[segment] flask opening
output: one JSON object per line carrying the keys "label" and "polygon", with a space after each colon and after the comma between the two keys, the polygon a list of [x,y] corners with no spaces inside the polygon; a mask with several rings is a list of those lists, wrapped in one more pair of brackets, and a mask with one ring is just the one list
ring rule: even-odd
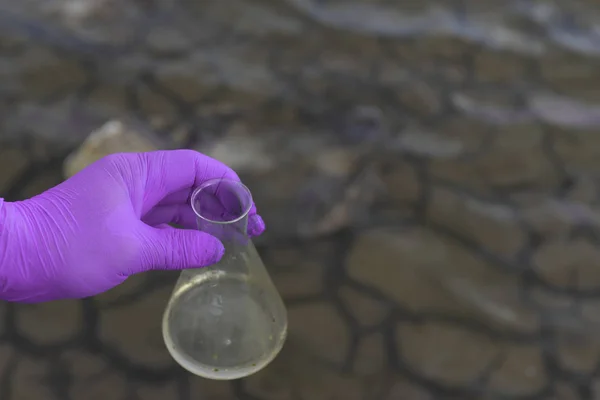
{"label": "flask opening", "polygon": [[250,190],[241,182],[229,179],[213,179],[205,182],[194,190],[191,196],[191,205],[194,212],[199,219],[205,222],[215,224],[231,224],[239,222],[246,218],[252,206],[252,198]]}

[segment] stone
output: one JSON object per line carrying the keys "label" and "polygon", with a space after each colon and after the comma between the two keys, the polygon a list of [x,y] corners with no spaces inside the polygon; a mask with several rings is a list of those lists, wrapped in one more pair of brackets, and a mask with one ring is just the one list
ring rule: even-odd
{"label": "stone", "polygon": [[66,177],[70,177],[92,163],[110,154],[124,152],[142,152],[158,150],[163,147],[163,143],[156,137],[146,131],[142,131],[129,126],[122,122],[114,120],[108,122],[98,129],[90,134],[83,144],[64,161],[63,172]]}
{"label": "stone", "polygon": [[345,287],[340,288],[338,295],[351,314],[355,317],[358,323],[365,327],[373,326],[379,324],[387,317],[390,310],[389,305],[368,296],[368,295],[350,287],[343,286]]}
{"label": "stone", "polygon": [[127,109],[128,105],[127,92],[125,87],[117,84],[112,84],[104,83],[93,88],[87,96],[86,103],[88,107],[96,109],[105,110],[108,114],[112,111],[115,113],[121,110]]}
{"label": "stone", "polygon": [[15,349],[10,346],[6,344],[2,344],[0,347],[0,380],[6,379],[7,374],[9,374],[13,371],[10,368],[16,360],[16,354]]}
{"label": "stone", "polygon": [[410,154],[430,158],[455,158],[461,155],[464,151],[463,145],[459,140],[451,138],[447,135],[441,135],[436,133],[419,130],[408,130],[403,132],[398,141],[397,146],[402,150]]}
{"label": "stone", "polygon": [[[231,383],[227,381],[218,381],[205,379],[194,376],[190,376],[188,380],[190,388],[190,393],[189,398],[192,399],[205,399],[204,398],[212,400],[229,400],[238,398],[233,392]],[[164,396],[162,399],[167,400]]]}
{"label": "stone", "polygon": [[263,255],[263,260],[272,278],[283,297],[290,300],[311,297],[322,294],[324,290],[324,278],[327,271],[338,255],[334,241],[324,239],[318,241],[308,242],[301,246],[279,246],[267,247]]}
{"label": "stone", "polygon": [[146,400],[154,400],[179,399],[179,393],[178,388],[176,383],[168,383],[164,384],[145,385],[137,387],[135,391],[136,395],[141,399]]}
{"label": "stone", "polygon": [[547,383],[546,369],[544,364],[544,360],[541,348],[533,345],[512,345],[502,349],[502,354],[499,359],[499,367],[494,369],[489,380],[489,388],[506,396],[525,396],[534,394],[542,390]]}
{"label": "stone", "polygon": [[410,114],[415,114],[418,116],[425,117],[432,116],[440,112],[442,108],[442,98],[440,92],[424,81],[413,80],[412,82],[406,84],[398,91],[398,95],[400,103]]}
{"label": "stone", "polygon": [[16,179],[27,167],[30,161],[28,154],[15,147],[10,147],[3,144],[0,150],[0,170],[4,172],[0,176],[0,193],[3,193],[11,183],[12,185]]}
{"label": "stone", "polygon": [[441,383],[454,386],[466,386],[479,377],[498,357],[501,353],[499,346],[492,340],[482,335],[457,326],[430,322],[410,324],[402,324],[398,326],[396,340],[400,355],[409,368],[423,376]]}
{"label": "stone", "polygon": [[387,358],[386,351],[384,346],[383,337],[380,333],[374,333],[369,335],[362,337],[358,345],[356,356],[354,361],[353,372],[359,375],[374,375],[383,373],[386,368]]}
{"label": "stone", "polygon": [[131,362],[151,366],[161,367],[170,366],[173,362],[164,344],[162,333],[162,314],[172,291],[172,287],[166,287],[161,289],[153,291],[151,295],[143,296],[136,302],[115,308],[103,310],[100,315],[99,337],[104,343],[118,351]]}
{"label": "stone", "polygon": [[284,299],[290,299],[308,297],[322,293],[323,289],[323,275],[327,265],[317,257],[307,257],[305,256],[312,253],[295,250],[288,251],[275,249],[267,252],[265,262],[272,271],[271,276],[272,280]]}
{"label": "stone", "polygon": [[302,304],[288,308],[289,337],[293,338],[304,347],[306,352],[313,354],[317,357],[339,365],[343,363],[348,353],[350,341],[348,327],[332,305],[325,303],[311,303],[307,304]]}
{"label": "stone", "polygon": [[578,238],[567,242],[557,239],[544,242],[533,257],[533,264],[536,271],[548,282],[561,287],[565,287],[583,289],[594,289],[600,287],[600,271],[598,268],[598,260],[600,257],[600,251],[595,244],[591,243],[583,238]]}
{"label": "stone", "polygon": [[16,314],[16,327],[21,334],[36,344],[43,345],[66,342],[75,338],[83,328],[82,310],[80,301],[70,300],[64,300],[35,304],[21,305]]}
{"label": "stone", "polygon": [[539,313],[544,316],[545,324],[563,329],[571,330],[575,332],[583,333],[589,328],[593,320],[586,320],[583,309],[581,314],[573,311],[577,308],[576,301],[572,296],[565,294],[561,294],[538,287],[534,287],[528,291],[527,295],[535,308],[537,308]]}
{"label": "stone", "polygon": [[400,378],[396,378],[393,382],[388,392],[382,400],[398,400],[402,399],[411,400],[434,400],[434,397],[423,388],[418,386],[414,383],[408,381],[408,380]]}
{"label": "stone", "polygon": [[149,279],[148,273],[142,274],[135,274],[129,277],[121,284],[101,294],[94,296],[93,301],[101,308],[109,308],[123,303],[125,299],[138,295],[142,296],[143,291]]}
{"label": "stone", "polygon": [[597,329],[597,327],[600,327],[600,300],[591,299],[582,301],[580,306],[581,314],[582,325],[584,329]]}
{"label": "stone", "polygon": [[507,83],[526,79],[525,73],[529,65],[529,61],[513,53],[503,52],[479,51],[474,57],[475,78],[482,82]]}
{"label": "stone", "polygon": [[63,181],[63,178],[60,170],[54,169],[51,169],[42,171],[33,177],[35,178],[28,182],[18,194],[20,199],[25,199],[30,198],[39,194],[59,184]]}
{"label": "stone", "polygon": [[433,188],[430,192],[431,199],[427,212],[427,218],[436,224],[442,225],[473,242],[479,246],[493,252],[506,259],[512,259],[525,244],[527,237],[526,232],[522,229],[520,217],[517,211],[505,204],[479,199],[459,191],[442,188]]}
{"label": "stone", "polygon": [[[40,360],[27,357],[21,357],[10,380],[12,392],[8,395],[8,399],[26,400],[55,399],[54,395],[46,383],[49,375],[49,369],[51,366],[47,363]],[[86,397],[86,399],[95,400],[90,397]]]}
{"label": "stone", "polygon": [[41,100],[67,92],[71,92],[78,89],[86,83],[87,78],[87,74],[78,62],[69,58],[57,56],[47,48],[39,47],[29,47],[27,52],[18,60],[22,67],[21,72],[19,77],[23,86],[23,92],[28,98],[36,100]]}
{"label": "stone", "polygon": [[519,185],[527,185],[531,188],[545,189],[554,187],[561,179],[560,172],[556,169],[542,143],[544,134],[538,126],[528,123],[512,123],[497,132],[488,152],[482,153],[478,159],[473,161],[472,168],[478,171],[479,176],[486,180],[490,186],[501,187]]}
{"label": "stone", "polygon": [[600,158],[600,138],[593,129],[581,129],[575,130],[555,127],[550,130],[553,134],[553,149],[561,161],[567,166],[572,169],[579,170],[593,174],[596,172],[598,156]]}
{"label": "stone", "polygon": [[593,130],[597,128],[600,123],[600,104],[594,104],[577,100],[564,96],[558,96],[553,94],[541,93],[533,93],[529,99],[529,106],[532,112],[541,122],[558,127],[567,127],[576,128],[582,130]]}
{"label": "stone", "polygon": [[292,386],[296,382],[290,382],[293,378],[290,379],[289,370],[285,369],[285,373],[280,372],[274,372],[274,368],[267,368],[245,379],[245,391],[251,395],[262,400],[294,400],[293,394],[294,390]]}
{"label": "stone", "polygon": [[518,195],[513,197],[514,202],[518,207],[524,222],[528,224],[535,233],[540,235],[543,239],[551,241],[561,241],[569,235],[575,225],[596,225],[600,220],[597,212],[595,208],[582,202],[574,202],[567,199],[558,199],[537,195]]}
{"label": "stone", "polygon": [[239,173],[240,172],[260,173],[263,174],[268,172],[275,167],[276,163],[275,157],[271,153],[265,146],[265,140],[257,137],[244,134],[234,133],[218,139],[218,140],[202,149],[203,153],[224,163]]}
{"label": "stone", "polygon": [[62,354],[62,359],[67,365],[71,378],[71,383],[69,393],[73,399],[100,400],[126,398],[128,391],[127,379],[125,375],[120,373],[109,365],[101,357],[79,350],[70,350]]}
{"label": "stone", "polygon": [[540,78],[546,82],[548,89],[574,98],[581,98],[588,101],[593,101],[600,102],[600,97],[596,90],[591,87],[590,83],[600,79],[600,66],[598,62],[587,57],[574,57],[568,53],[564,52],[556,52],[549,54],[537,63],[540,69]]}
{"label": "stone", "polygon": [[578,393],[576,389],[567,384],[558,382],[560,383],[556,383],[554,389],[555,393],[548,397],[548,400],[580,400],[581,398]]}
{"label": "stone", "polygon": [[394,157],[394,159],[389,161],[384,161],[383,167],[383,171],[378,174],[385,191],[385,200],[393,203],[395,207],[405,204],[412,204],[417,202],[422,193],[424,183],[420,180],[415,167],[405,160]]}
{"label": "stone", "polygon": [[[342,374],[332,369],[318,366],[313,368],[313,371],[295,385],[292,399],[300,399],[323,400],[337,399],[352,400],[360,400],[374,397],[368,395],[372,388],[351,376]],[[305,378],[310,377],[310,380]]]}
{"label": "stone", "polygon": [[324,148],[319,150],[315,155],[315,166],[319,173],[338,178],[347,178],[354,169],[354,164],[359,160],[359,155],[358,153],[347,148],[340,147],[336,148]]}
{"label": "stone", "polygon": [[166,97],[144,85],[140,85],[137,89],[137,100],[140,111],[146,116],[148,121],[155,121],[159,118],[162,125],[167,125],[176,123],[181,118],[175,104]]}
{"label": "stone", "polygon": [[0,302],[0,337],[2,337],[7,326],[6,320],[7,308],[9,307],[8,302]]}
{"label": "stone", "polygon": [[414,227],[403,229],[376,229],[363,233],[357,240],[347,259],[348,274],[354,279],[379,290],[391,300],[415,312],[439,312],[484,320],[499,329],[516,329],[528,332],[535,331],[539,322],[534,311],[525,305],[522,301],[520,290],[520,276],[516,273],[503,272],[457,242],[424,228]]}
{"label": "stone", "polygon": [[204,64],[205,74],[202,69],[194,70],[189,60],[179,62],[161,63],[155,71],[156,80],[159,85],[181,101],[187,103],[197,103],[209,89],[213,79],[217,80],[220,75],[214,71],[210,71],[210,67]]}
{"label": "stone", "polygon": [[146,38],[146,43],[147,47],[150,51],[158,56],[166,57],[170,57],[184,55],[188,49],[189,50],[192,45],[190,38],[184,35],[181,31],[172,28],[157,26],[152,29]]}
{"label": "stone", "polygon": [[[263,400],[294,400],[297,396],[296,391],[314,378],[315,372],[313,369],[315,364],[315,356],[305,350],[304,344],[300,342],[294,337],[288,336],[286,343],[275,359],[264,369],[244,379],[244,389],[250,396],[254,396]],[[318,380],[318,372],[316,377]]]}
{"label": "stone", "polygon": [[563,368],[578,374],[589,374],[593,373],[600,357],[600,341],[596,338],[594,333],[589,332],[578,334],[569,333],[563,330],[558,337],[557,351],[560,364]]}

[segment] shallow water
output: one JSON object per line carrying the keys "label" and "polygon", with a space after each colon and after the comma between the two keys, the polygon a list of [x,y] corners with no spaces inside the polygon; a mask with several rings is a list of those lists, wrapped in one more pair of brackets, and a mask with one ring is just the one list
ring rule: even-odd
{"label": "shallow water", "polygon": [[256,242],[290,310],[290,339],[273,365],[254,377],[233,384],[196,380],[176,366],[161,342],[160,317],[176,275],[149,274],[131,279],[123,286],[92,300],[25,306],[0,305],[0,398],[114,399],[387,399],[591,399],[599,397],[600,233],[600,6],[592,1],[347,1],[269,0],[262,1],[82,0],[0,0],[0,193],[10,200],[31,196],[63,180],[63,158],[78,148],[89,133],[111,119],[123,120],[141,134],[156,134],[159,148],[195,147],[232,165],[249,186],[270,229]]}

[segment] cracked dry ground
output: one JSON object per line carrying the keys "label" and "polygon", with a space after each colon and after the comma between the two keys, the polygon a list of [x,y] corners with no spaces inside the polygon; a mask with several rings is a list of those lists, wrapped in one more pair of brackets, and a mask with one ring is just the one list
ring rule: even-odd
{"label": "cracked dry ground", "polygon": [[[600,255],[598,222],[600,149],[600,61],[542,38],[540,47],[523,51],[449,36],[397,38],[355,33],[321,24],[289,5],[303,2],[249,4],[233,0],[166,11],[150,1],[142,9],[95,17],[123,37],[133,37],[131,47],[96,44],[72,26],[58,28],[61,22],[5,17],[0,20],[1,105],[0,194],[11,200],[32,196],[61,181],[64,156],[76,150],[88,133],[110,119],[126,117],[136,132],[156,132],[165,147],[193,147],[231,163],[250,186],[270,229],[256,244],[289,308],[290,336],[280,356],[264,371],[238,382],[213,382],[190,376],[171,361],[161,339],[160,318],[177,274],[149,273],[129,279],[124,285],[96,298],[35,305],[0,304],[0,400],[193,400],[327,400],[528,399],[563,400],[600,398]],[[78,150],[83,164],[109,150],[89,147]],[[116,143],[111,151],[141,149]]]}

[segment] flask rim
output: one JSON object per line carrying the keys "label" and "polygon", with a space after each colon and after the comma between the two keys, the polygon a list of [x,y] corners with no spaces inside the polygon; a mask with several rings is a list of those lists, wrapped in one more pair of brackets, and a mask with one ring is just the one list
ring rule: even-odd
{"label": "flask rim", "polygon": [[[190,203],[196,217],[213,224],[226,225],[236,223],[247,217],[251,209],[252,209],[253,201],[251,193],[248,187],[241,182],[233,179],[221,178],[214,178],[216,179],[211,179],[204,182],[193,191],[190,197]],[[224,220],[214,220],[203,215],[196,207],[196,202],[195,200],[202,191],[203,190],[209,187],[224,182],[230,184],[247,196],[246,202],[240,199],[240,204],[247,202],[245,209],[241,212],[239,216],[233,219],[222,221]]]}

